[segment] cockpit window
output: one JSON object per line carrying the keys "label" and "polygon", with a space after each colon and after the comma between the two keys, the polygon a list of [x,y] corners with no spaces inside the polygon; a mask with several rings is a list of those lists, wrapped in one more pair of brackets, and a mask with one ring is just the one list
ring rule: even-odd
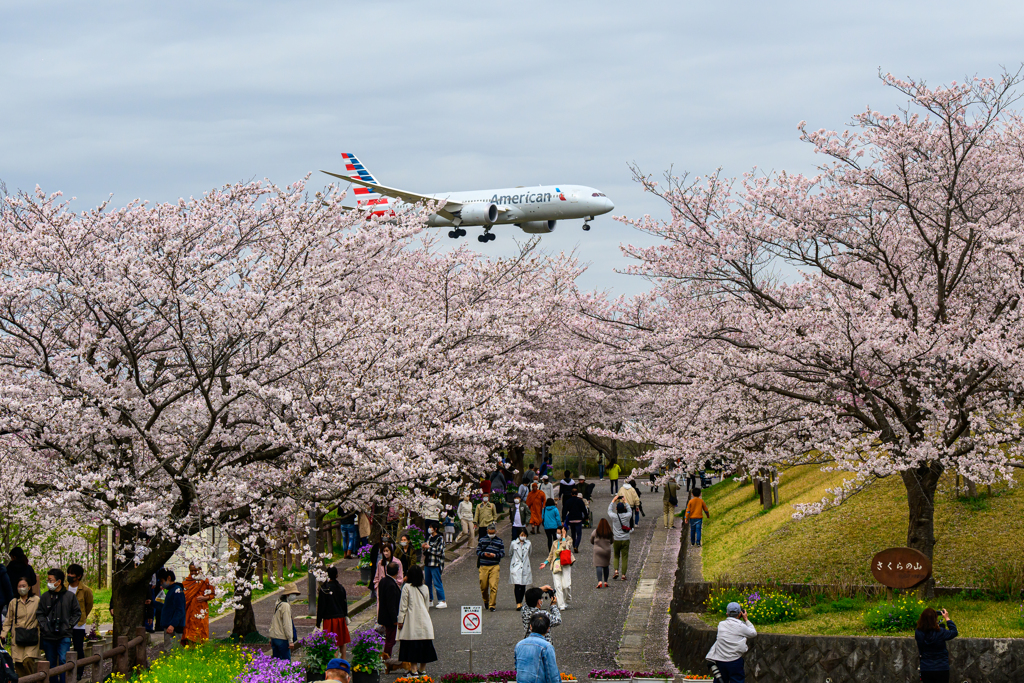
{"label": "cockpit window", "polygon": [[596,192],[591,195],[594,197],[605,197],[606,195],[602,193]]}

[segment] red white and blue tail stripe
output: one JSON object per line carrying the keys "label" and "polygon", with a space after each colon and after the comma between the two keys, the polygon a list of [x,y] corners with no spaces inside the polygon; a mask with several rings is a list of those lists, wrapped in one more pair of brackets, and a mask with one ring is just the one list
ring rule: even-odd
{"label": "red white and blue tail stripe", "polygon": [[[360,209],[368,209],[373,206],[372,215],[383,215],[390,212],[389,206],[390,202],[389,198],[381,195],[372,188],[358,186],[352,189],[355,196],[357,205]],[[370,173],[353,153],[342,153],[345,165],[345,169],[349,175],[354,175],[363,181],[375,184],[379,184],[375,177]]]}

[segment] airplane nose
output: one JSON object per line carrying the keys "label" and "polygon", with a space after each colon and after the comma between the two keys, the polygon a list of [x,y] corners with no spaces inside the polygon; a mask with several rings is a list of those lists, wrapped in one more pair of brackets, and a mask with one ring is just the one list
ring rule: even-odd
{"label": "airplane nose", "polygon": [[614,204],[609,198],[605,197],[603,200],[604,207],[603,205],[604,212],[611,212],[614,208]]}

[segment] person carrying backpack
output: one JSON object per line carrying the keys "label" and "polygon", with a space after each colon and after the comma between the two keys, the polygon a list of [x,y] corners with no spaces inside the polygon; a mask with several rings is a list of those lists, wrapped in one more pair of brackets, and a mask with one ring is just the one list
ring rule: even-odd
{"label": "person carrying backpack", "polygon": [[[41,597],[37,613],[43,650],[51,667],[54,668],[66,662],[66,656],[72,644],[72,630],[81,618],[81,610],[75,594],[69,591],[65,584],[65,575],[62,569],[54,568],[47,573],[47,592]],[[49,679],[54,683],[65,683],[66,677],[63,673]]]}
{"label": "person carrying backpack", "polygon": [[613,541],[612,545],[614,572],[612,579],[619,580],[619,567],[621,558],[621,580],[627,581],[627,574],[628,562],[631,532],[633,528],[633,510],[626,504],[622,495],[616,495],[609,504],[608,517],[612,527]]}

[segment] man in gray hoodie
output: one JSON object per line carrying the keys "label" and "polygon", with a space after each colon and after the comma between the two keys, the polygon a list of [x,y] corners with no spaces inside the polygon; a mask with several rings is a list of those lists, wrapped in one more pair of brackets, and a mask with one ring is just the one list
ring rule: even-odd
{"label": "man in gray hoodie", "polygon": [[630,540],[631,533],[633,526],[633,510],[625,501],[623,495],[618,494],[612,499],[608,509],[608,517],[612,528],[613,538],[613,559],[614,571],[613,580],[619,580],[619,565],[621,556],[621,580],[627,580],[627,574]]}

